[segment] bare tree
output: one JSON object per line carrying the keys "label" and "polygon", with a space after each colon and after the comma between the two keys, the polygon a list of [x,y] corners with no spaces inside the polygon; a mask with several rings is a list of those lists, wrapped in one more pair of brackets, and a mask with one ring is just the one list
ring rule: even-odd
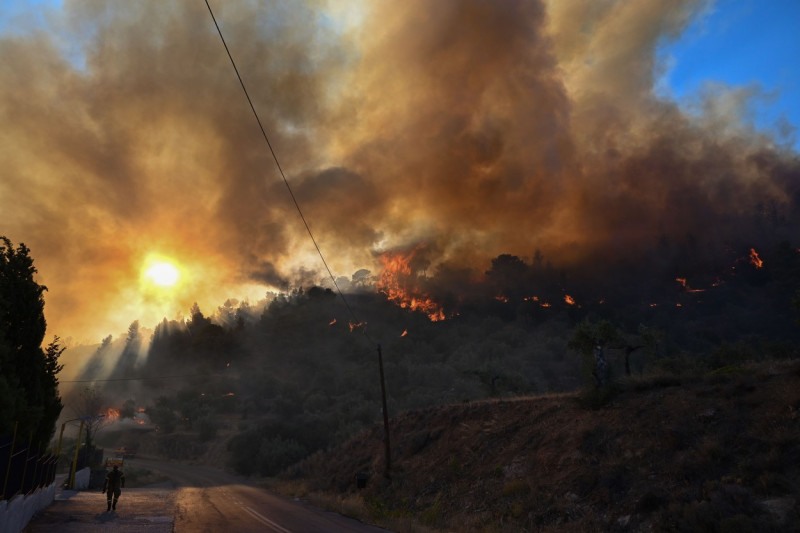
{"label": "bare tree", "polygon": [[106,422],[106,419],[96,416],[104,414],[106,406],[106,400],[98,390],[90,387],[87,387],[81,391],[77,402],[73,408],[73,410],[77,418],[87,417],[84,424],[86,439],[86,446],[90,449],[93,445],[96,436]]}

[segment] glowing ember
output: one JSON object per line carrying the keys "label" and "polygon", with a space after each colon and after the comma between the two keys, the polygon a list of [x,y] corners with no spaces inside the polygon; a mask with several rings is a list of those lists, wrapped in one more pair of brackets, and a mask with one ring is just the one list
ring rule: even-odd
{"label": "glowing ember", "polygon": [[378,290],[385,295],[387,299],[394,302],[402,308],[407,308],[425,313],[432,322],[446,319],[443,309],[419,288],[413,282],[413,275],[410,264],[416,254],[425,245],[420,245],[410,252],[406,253],[396,252],[387,252],[380,256],[383,266],[383,270],[378,281]]}
{"label": "glowing ember", "polygon": [[553,305],[548,302],[544,302],[540,304],[542,306],[540,307],[546,308],[553,307],[551,306]]}
{"label": "glowing ember", "polygon": [[750,248],[750,255],[749,257],[751,265],[752,264],[758,269],[762,268],[763,264],[763,262],[754,248]]}
{"label": "glowing ember", "polygon": [[404,330],[400,336],[403,337],[407,336],[408,332],[408,330]]}
{"label": "glowing ember", "polygon": [[576,303],[573,297],[567,294],[567,295],[564,296],[564,299],[565,303],[572,306],[573,305]]}
{"label": "glowing ember", "polygon": [[509,300],[509,298],[503,295],[499,295],[494,297],[495,300],[500,301],[504,303],[507,303]]}
{"label": "glowing ember", "polygon": [[119,410],[114,408],[108,408],[105,414],[105,417],[106,421],[114,421],[119,419],[121,415]]}
{"label": "glowing ember", "polygon": [[329,322],[329,325],[332,326],[336,324],[337,323],[337,319],[335,318]]}

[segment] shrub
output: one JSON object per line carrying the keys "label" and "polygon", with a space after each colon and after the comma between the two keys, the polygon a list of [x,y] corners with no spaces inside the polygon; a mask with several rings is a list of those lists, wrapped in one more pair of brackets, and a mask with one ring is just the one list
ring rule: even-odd
{"label": "shrub", "polygon": [[263,476],[269,476],[277,474],[279,471],[304,457],[308,452],[303,446],[293,439],[285,439],[278,435],[277,437],[265,438],[261,440],[256,460],[258,473]]}

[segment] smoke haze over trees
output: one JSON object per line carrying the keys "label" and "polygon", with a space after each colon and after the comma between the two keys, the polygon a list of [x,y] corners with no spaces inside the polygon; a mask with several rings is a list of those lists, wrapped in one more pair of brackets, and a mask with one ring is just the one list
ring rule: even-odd
{"label": "smoke haze over trees", "polygon": [[[219,427],[218,417],[235,420],[238,430],[229,445],[232,466],[244,473],[270,474],[316,450],[327,447],[381,420],[375,339],[383,348],[390,412],[488,398],[574,390],[586,382],[580,354],[569,349],[572,340],[599,327],[611,333],[584,339],[586,343],[607,340],[606,356],[616,376],[624,375],[627,362],[634,374],[655,371],[683,374],[759,359],[797,357],[796,343],[800,335],[791,289],[800,285],[800,253],[785,242],[759,254],[760,267],[746,251],[731,254],[731,263],[715,275],[715,266],[696,263],[690,283],[665,266],[662,277],[655,277],[650,266],[616,264],[614,271],[627,273],[625,278],[606,277],[606,270],[558,268],[540,254],[532,264],[507,253],[493,259],[482,280],[466,280],[456,288],[423,273],[424,261],[396,285],[413,288],[441,304],[445,318],[432,320],[430,312],[403,307],[375,288],[345,295],[361,321],[356,323],[336,293],[318,286],[276,295],[262,307],[228,301],[207,317],[195,304],[187,321],[161,321],[131,374],[143,378],[124,393],[115,382],[104,385],[117,406],[132,398],[166,434],[203,431],[208,439]],[[103,374],[91,374],[92,362],[85,367],[83,379],[103,379]]]}
{"label": "smoke haze over trees", "polygon": [[[2,229],[33,245],[47,294],[49,327],[74,341],[67,353],[69,375],[95,383],[117,407],[134,400],[166,434],[200,430],[210,440],[221,415],[240,418],[242,436],[230,444],[264,473],[379,419],[375,343],[384,348],[390,411],[497,396],[575,389],[581,382],[579,360],[567,347],[576,330],[606,322],[632,347],[632,372],[654,367],[680,372],[687,367],[711,368],[747,358],[796,355],[797,313],[792,300],[800,285],[800,158],[780,132],[757,131],[746,118],[755,90],[709,84],[690,113],[684,103],[658,95],[658,44],[681,34],[709,5],[703,0],[656,2],[422,0],[367,2],[353,13],[338,2],[219,2],[215,13],[299,203],[357,318],[339,300],[268,152],[203,3],[145,0],[107,5],[69,1],[0,38],[0,138],[4,164]],[[182,276],[173,287],[153,286],[143,274],[150,257],[169,256]],[[45,333],[40,290],[37,297],[27,351],[36,354]],[[608,350],[612,368],[625,353]],[[52,371],[59,347],[46,351]],[[2,385],[16,399],[19,382]]]}

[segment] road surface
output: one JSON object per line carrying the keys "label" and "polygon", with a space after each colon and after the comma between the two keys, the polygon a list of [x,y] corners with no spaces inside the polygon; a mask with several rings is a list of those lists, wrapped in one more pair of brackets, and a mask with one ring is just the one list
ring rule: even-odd
{"label": "road surface", "polygon": [[124,488],[115,512],[106,512],[105,496],[98,491],[62,491],[56,502],[34,518],[25,533],[42,533],[56,531],[67,533],[92,533],[96,531],[128,532],[177,533],[245,533],[256,532],[289,533],[388,533],[384,530],[340,515],[315,508],[302,502],[281,497],[250,484],[246,480],[212,468],[185,465],[146,458],[125,460],[125,467],[138,467],[165,474],[170,478],[169,482],[145,488]]}

